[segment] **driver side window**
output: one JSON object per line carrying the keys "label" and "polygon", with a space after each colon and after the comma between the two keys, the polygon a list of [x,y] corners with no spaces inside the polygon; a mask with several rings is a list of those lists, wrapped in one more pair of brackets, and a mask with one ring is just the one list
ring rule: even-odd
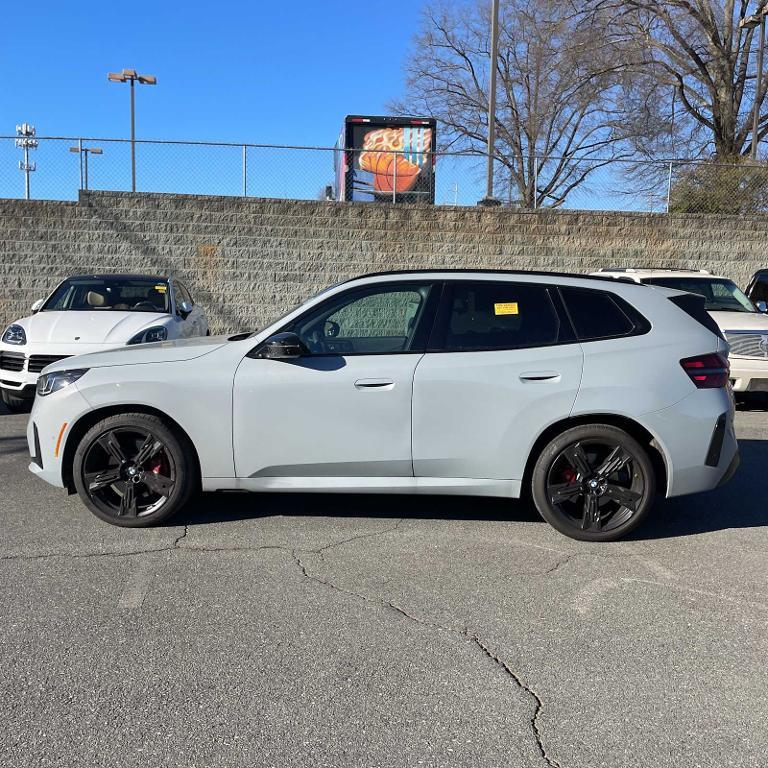
{"label": "driver side window", "polygon": [[392,354],[410,351],[410,347],[430,289],[429,285],[413,286],[398,285],[348,294],[326,304],[315,313],[298,321],[294,330],[313,354]]}

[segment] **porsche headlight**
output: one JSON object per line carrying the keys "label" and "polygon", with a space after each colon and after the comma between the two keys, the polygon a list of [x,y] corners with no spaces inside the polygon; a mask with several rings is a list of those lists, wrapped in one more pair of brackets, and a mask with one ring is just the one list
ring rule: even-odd
{"label": "porsche headlight", "polygon": [[157,342],[167,340],[167,329],[162,326],[156,326],[142,331],[135,335],[128,341],[128,345]]}
{"label": "porsche headlight", "polygon": [[23,327],[16,324],[11,324],[4,332],[2,336],[2,342],[17,345],[24,345],[27,341],[25,331]]}
{"label": "porsche headlight", "polygon": [[46,396],[66,387],[73,383],[83,376],[89,369],[71,369],[73,370],[57,371],[41,375],[38,379],[36,391],[38,396]]}

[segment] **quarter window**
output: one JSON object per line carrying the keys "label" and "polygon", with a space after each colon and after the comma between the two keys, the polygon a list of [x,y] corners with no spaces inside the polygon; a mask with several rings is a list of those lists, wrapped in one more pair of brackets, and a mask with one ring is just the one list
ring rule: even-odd
{"label": "quarter window", "polygon": [[619,297],[613,296],[607,292],[589,289],[569,288],[561,288],[562,296],[580,341],[591,341],[617,337],[646,332],[650,327],[644,318]]}
{"label": "quarter window", "polygon": [[440,324],[434,340],[429,346],[435,350],[453,352],[516,349],[544,346],[570,341],[568,331],[564,329],[548,288],[544,286],[506,282],[484,282],[473,283],[447,283]]}
{"label": "quarter window", "polygon": [[326,303],[316,312],[302,318],[294,324],[294,331],[313,354],[390,354],[412,351],[415,334],[430,291],[430,285],[399,285],[394,287],[370,289],[345,294]]}

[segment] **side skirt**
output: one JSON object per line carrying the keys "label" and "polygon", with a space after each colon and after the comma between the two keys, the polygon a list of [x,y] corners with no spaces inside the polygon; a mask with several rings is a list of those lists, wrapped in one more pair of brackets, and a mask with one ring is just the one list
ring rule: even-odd
{"label": "side skirt", "polygon": [[521,481],[466,478],[396,477],[266,477],[244,478],[203,478],[202,485],[204,491],[230,490],[251,491],[341,493],[420,494],[481,496],[511,498],[520,497]]}

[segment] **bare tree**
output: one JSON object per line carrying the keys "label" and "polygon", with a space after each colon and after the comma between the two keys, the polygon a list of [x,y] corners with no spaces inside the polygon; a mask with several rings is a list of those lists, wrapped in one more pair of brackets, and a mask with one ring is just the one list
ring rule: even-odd
{"label": "bare tree", "polygon": [[[661,153],[711,155],[723,160],[748,154],[751,142],[751,116],[754,99],[762,108],[768,88],[768,77],[764,80],[759,94],[755,92],[756,68],[751,54],[757,45],[759,30],[739,28],[739,20],[752,13],[758,13],[768,5],[768,0],[592,0],[588,5],[599,14],[600,24],[606,29],[606,44],[619,51],[626,66],[625,92],[628,121],[638,149],[647,155]],[[768,114],[760,116],[758,141],[768,133]]]}
{"label": "bare tree", "polygon": [[[621,62],[616,61],[603,41],[598,15],[587,18],[567,0],[502,0],[499,29],[499,54],[496,62],[498,83],[495,152],[498,186],[510,185],[510,195],[523,207],[559,206],[600,167],[629,153],[622,152],[622,123],[616,99],[620,92]],[[489,1],[479,0],[472,2],[440,0],[425,7],[421,26],[406,64],[407,97],[392,107],[401,111],[431,115],[440,120],[441,146],[481,155],[487,151],[488,78],[490,39]]]}

